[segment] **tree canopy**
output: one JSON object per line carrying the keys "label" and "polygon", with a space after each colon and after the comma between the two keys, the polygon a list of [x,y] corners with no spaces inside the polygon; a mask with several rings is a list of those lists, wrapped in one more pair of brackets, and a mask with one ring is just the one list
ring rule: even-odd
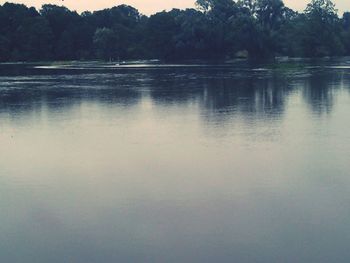
{"label": "tree canopy", "polygon": [[120,59],[147,59],[154,58],[171,60],[180,59],[230,59],[240,56],[247,56],[252,59],[267,58],[278,56],[305,57],[316,57],[350,55],[350,13],[347,12],[340,18],[335,6],[331,0],[311,0],[304,12],[297,13],[285,6],[282,0],[197,0],[195,9],[163,11],[147,17],[139,13],[137,9],[127,5],[122,5],[98,11],[79,14],[64,7],[55,5],[43,5],[40,11],[20,4],[6,3],[0,6],[0,61],[76,60],[93,59],[115,60]]}

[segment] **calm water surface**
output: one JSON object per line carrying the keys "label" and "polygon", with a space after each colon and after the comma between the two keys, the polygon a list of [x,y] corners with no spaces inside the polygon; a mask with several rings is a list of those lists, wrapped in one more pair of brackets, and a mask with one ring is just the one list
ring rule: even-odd
{"label": "calm water surface", "polygon": [[245,65],[160,67],[108,67],[98,64],[77,64],[68,66],[0,65],[0,262],[22,263],[157,262],[267,262],[350,262],[350,64],[345,61],[312,63],[282,63],[275,65],[254,67]]}

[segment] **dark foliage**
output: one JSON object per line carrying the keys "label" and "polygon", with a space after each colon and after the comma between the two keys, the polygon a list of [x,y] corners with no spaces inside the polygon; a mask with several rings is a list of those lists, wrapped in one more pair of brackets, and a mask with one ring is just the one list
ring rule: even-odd
{"label": "dark foliage", "polygon": [[79,14],[64,7],[53,5],[44,5],[40,11],[18,4],[6,3],[0,7],[0,61],[76,60],[87,59],[121,60],[132,59],[148,59],[153,58],[174,60],[179,59],[217,59],[222,60],[242,56],[254,59],[270,58],[277,56],[314,57],[350,55],[350,13],[346,12],[342,18],[338,17],[334,4],[329,0],[312,0],[303,13],[298,13],[286,7],[281,0],[197,0],[195,9],[163,11],[148,17],[141,15],[134,7],[123,5],[99,11]]}

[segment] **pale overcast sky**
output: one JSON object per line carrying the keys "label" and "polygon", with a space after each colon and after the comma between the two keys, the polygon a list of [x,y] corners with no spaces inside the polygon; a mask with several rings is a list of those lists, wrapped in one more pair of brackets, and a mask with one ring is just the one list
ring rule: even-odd
{"label": "pale overcast sky", "polygon": [[[139,10],[140,12],[148,15],[157,12],[157,11],[168,10],[172,8],[185,8],[194,6],[194,0],[63,0],[65,1],[59,0],[8,0],[6,1],[0,0],[1,5],[2,4],[8,1],[9,2],[23,3],[29,6],[34,6],[38,8],[45,3],[50,3],[58,5],[64,5],[73,10],[80,12],[87,10],[97,10],[114,6],[122,4],[128,4],[133,6]],[[309,1],[310,0],[284,0],[285,4],[289,7],[295,10],[303,10]],[[350,10],[350,0],[334,0],[341,14],[345,10]]]}

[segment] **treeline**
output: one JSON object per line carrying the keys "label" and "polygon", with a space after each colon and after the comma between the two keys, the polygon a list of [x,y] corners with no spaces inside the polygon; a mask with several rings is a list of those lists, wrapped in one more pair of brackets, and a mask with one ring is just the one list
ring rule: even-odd
{"label": "treeline", "polygon": [[179,59],[230,59],[235,57],[266,58],[277,56],[306,57],[317,57],[350,55],[350,13],[346,12],[340,19],[334,4],[329,0],[311,0],[304,12],[298,13],[285,6],[281,0],[197,0],[195,9],[164,11],[148,17],[141,14],[131,6],[123,5],[99,11],[79,14],[64,7],[53,5],[43,5],[40,11],[18,4],[6,3],[0,6],[0,61],[82,60],[95,59],[116,60],[157,58],[170,60]]}

